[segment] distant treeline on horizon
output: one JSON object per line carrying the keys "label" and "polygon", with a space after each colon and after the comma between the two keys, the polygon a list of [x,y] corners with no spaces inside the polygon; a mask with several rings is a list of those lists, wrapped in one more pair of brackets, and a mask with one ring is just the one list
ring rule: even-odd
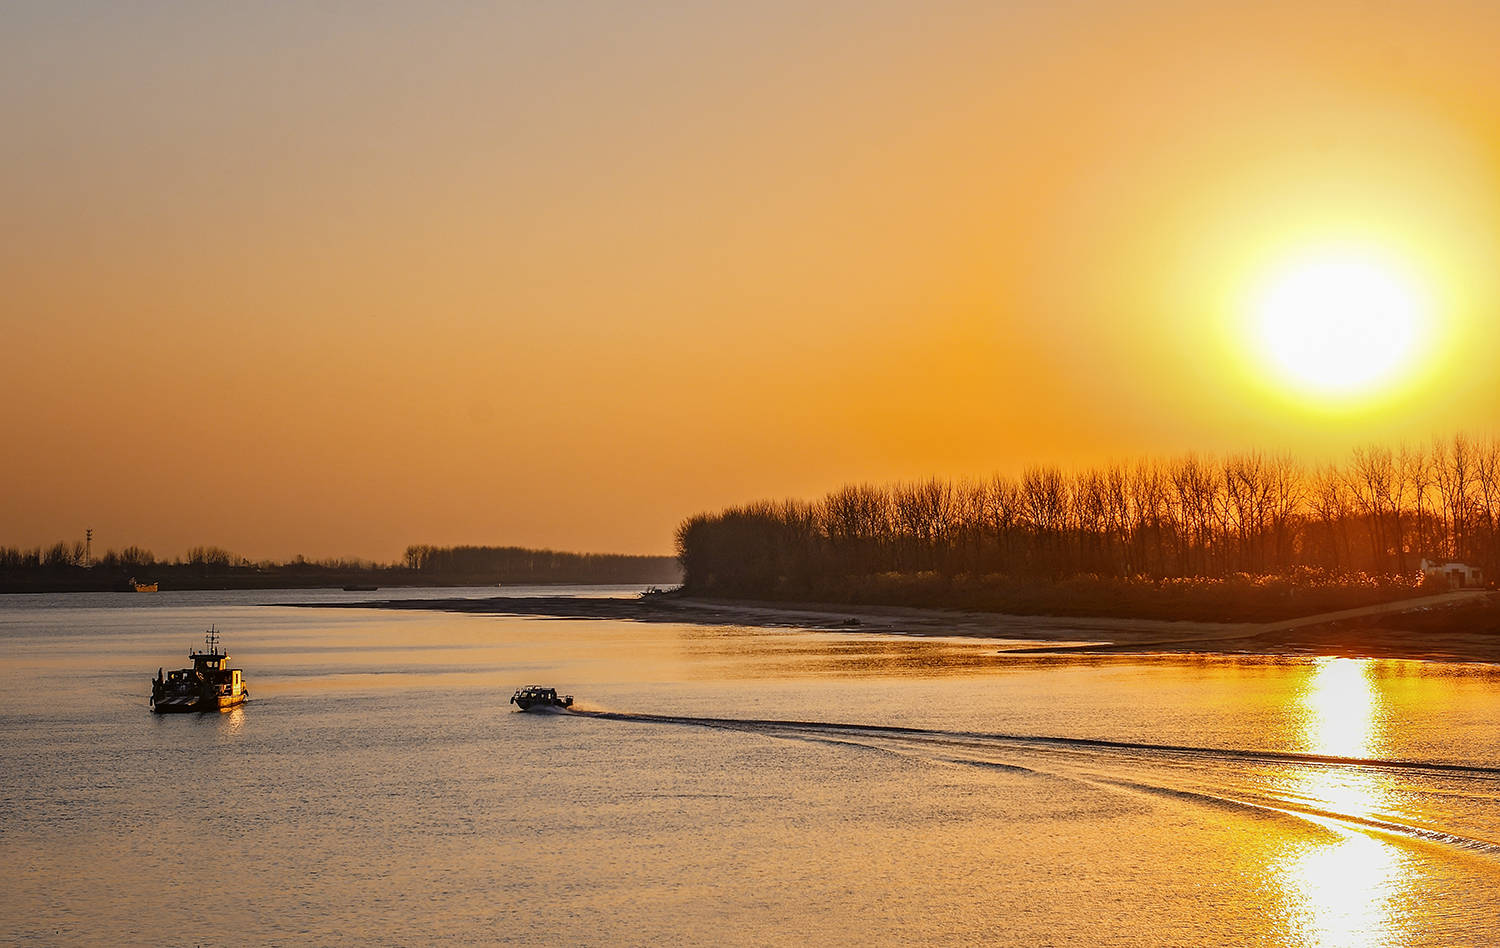
{"label": "distant treeline on horizon", "polygon": [[[1111,611],[1107,602],[1086,610],[1066,601],[1088,587],[1253,585],[1266,595],[1295,596],[1295,588],[1420,587],[1422,558],[1466,560],[1494,579],[1500,561],[1500,441],[1456,436],[1421,448],[1371,446],[1356,450],[1347,462],[1309,470],[1290,456],[1255,453],[1139,460],[1068,472],[1054,466],[1033,466],[1018,477],[847,485],[815,501],[763,501],[689,517],[676,532],[687,594],[1011,609],[1038,587],[1055,586],[1057,608],[1079,614]],[[1048,612],[1046,603],[1025,607]]]}
{"label": "distant treeline on horizon", "polygon": [[217,546],[198,546],[171,560],[158,560],[151,551],[134,546],[92,557],[81,540],[28,549],[0,546],[0,592],[133,589],[133,583],[158,583],[164,589],[257,588],[374,585],[615,584],[673,584],[681,578],[675,557],[579,553],[515,547],[413,545],[407,548],[400,563],[384,564],[357,558],[308,559],[300,555],[287,562],[248,560]]}

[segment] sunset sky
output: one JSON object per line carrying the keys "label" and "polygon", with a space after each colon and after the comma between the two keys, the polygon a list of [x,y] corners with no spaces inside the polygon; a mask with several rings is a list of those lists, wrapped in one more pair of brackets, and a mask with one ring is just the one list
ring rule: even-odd
{"label": "sunset sky", "polygon": [[[253,557],[397,556],[408,543],[512,544],[663,554],[684,515],[758,497],[815,495],[846,481],[970,475],[1188,451],[1286,450],[1317,463],[1364,443],[1495,431],[1500,418],[1500,67],[1500,9],[1490,2],[1020,3],[88,3],[47,0],[0,6],[0,261],[4,334],[0,344],[0,544],[34,546],[95,531],[95,551],[137,543],[167,557],[207,542]],[[1305,325],[1305,302],[1267,303],[1309,282],[1333,302],[1410,295],[1410,329],[1379,378],[1333,389],[1278,362],[1268,324]]]}

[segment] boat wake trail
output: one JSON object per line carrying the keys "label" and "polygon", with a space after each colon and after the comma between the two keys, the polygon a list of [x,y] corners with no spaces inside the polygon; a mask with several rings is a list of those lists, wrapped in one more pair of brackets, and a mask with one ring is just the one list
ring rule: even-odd
{"label": "boat wake trail", "polygon": [[1146,795],[1207,806],[1232,808],[1265,817],[1296,820],[1334,831],[1366,833],[1412,842],[1454,847],[1500,861],[1500,813],[1493,802],[1500,796],[1500,767],[1429,761],[1348,757],[1309,753],[868,724],[795,720],[702,717],[576,710],[569,714],[601,720],[735,730],[770,737],[858,747],[946,764],[1046,775],[1075,781],[1102,791]]}
{"label": "boat wake trail", "polygon": [[949,740],[983,741],[1003,744],[1166,754],[1232,760],[1349,766],[1401,771],[1405,770],[1463,774],[1500,780],[1500,767],[1479,766],[1438,762],[1361,758],[1305,753],[1132,742],[1056,736],[1023,735],[995,732],[953,731],[900,726],[770,719],[747,719],[677,716],[573,709],[570,714],[608,720],[727,728],[751,731],[802,731]]}

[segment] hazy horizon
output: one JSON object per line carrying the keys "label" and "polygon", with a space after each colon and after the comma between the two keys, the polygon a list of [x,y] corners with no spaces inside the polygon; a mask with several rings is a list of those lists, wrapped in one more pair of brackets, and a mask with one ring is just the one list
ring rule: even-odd
{"label": "hazy horizon", "polygon": [[[0,11],[5,316],[0,545],[39,546],[94,530],[94,550],[137,544],[165,556],[208,543],[254,559],[345,556],[391,561],[409,544],[500,544],[595,552],[666,554],[684,516],[762,497],[816,497],[844,483],[967,476],[1192,452],[1287,451],[1311,463],[1342,458],[1355,445],[1494,432],[1500,420],[1500,276],[1500,83],[1491,48],[1500,11],[1484,4],[1114,4],[1082,1],[1047,5],[722,4],[331,7],[21,2]],[[1389,286],[1413,286],[1415,328],[1390,372],[1359,391],[1294,384],[1309,356],[1258,338],[1249,313],[1309,269],[1320,281],[1357,271],[1375,259]]]}

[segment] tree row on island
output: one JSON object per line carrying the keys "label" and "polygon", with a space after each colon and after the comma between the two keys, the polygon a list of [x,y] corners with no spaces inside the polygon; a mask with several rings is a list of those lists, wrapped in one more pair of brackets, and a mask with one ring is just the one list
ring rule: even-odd
{"label": "tree row on island", "polygon": [[1054,466],[1035,466],[1016,477],[847,485],[815,501],[786,500],[752,503],[687,518],[676,532],[677,549],[689,593],[781,598],[808,596],[880,601],[914,601],[890,590],[923,575],[934,590],[1006,585],[1006,580],[1055,583],[1082,576],[1135,583],[1222,581],[1358,586],[1420,586],[1420,560],[1468,560],[1494,577],[1500,554],[1500,441],[1456,436],[1421,447],[1367,447],[1356,450],[1345,463],[1310,469],[1289,456],[1252,453],[1139,460],[1068,472]]}

